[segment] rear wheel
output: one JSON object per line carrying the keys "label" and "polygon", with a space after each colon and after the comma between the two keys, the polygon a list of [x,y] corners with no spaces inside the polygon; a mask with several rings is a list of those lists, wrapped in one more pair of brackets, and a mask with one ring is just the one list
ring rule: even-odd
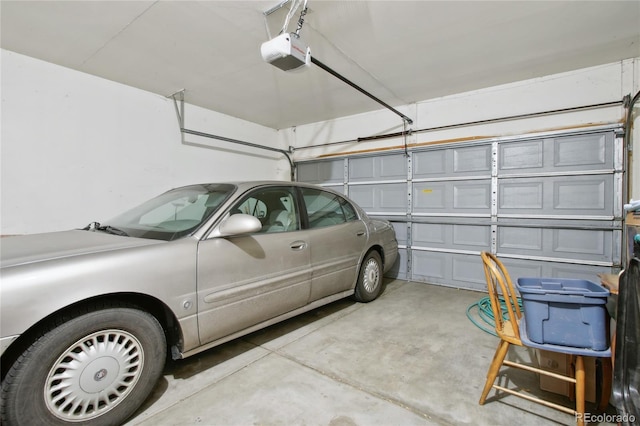
{"label": "rear wheel", "polygon": [[57,325],[43,331],[39,338],[17,359],[8,372],[2,384],[1,397],[1,409],[2,423],[9,425],[32,425],[36,424],[65,425],[89,422],[93,425],[107,425],[120,424],[133,414],[149,395],[162,372],[166,358],[166,342],[164,332],[154,316],[132,307],[112,306],[97,308],[70,318],[60,319]]}
{"label": "rear wheel", "polygon": [[355,300],[359,302],[370,302],[378,297],[382,288],[382,280],[383,274],[381,257],[378,252],[374,250],[368,253],[365,257],[360,270],[354,296]]}

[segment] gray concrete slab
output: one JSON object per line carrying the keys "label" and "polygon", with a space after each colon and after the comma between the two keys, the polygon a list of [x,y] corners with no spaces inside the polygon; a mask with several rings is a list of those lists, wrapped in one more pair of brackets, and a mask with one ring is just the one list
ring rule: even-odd
{"label": "gray concrete slab", "polygon": [[[431,425],[505,425],[576,424],[573,416],[511,396],[492,393],[484,406],[477,404],[498,339],[480,330],[465,316],[468,306],[478,301],[485,294],[464,290],[396,280],[388,282],[383,295],[373,303],[361,304],[345,299],[183,360],[169,363],[154,393],[128,425]],[[571,404],[568,398],[539,390],[537,377],[531,373],[508,369],[501,377],[502,382],[567,405]],[[516,348],[508,356],[529,360],[533,354],[528,349]]]}

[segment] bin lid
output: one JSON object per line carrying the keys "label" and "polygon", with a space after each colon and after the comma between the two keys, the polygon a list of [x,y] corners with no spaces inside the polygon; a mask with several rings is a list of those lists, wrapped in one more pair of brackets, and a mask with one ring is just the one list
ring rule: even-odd
{"label": "bin lid", "polygon": [[609,290],[602,286],[592,281],[581,279],[557,278],[537,277],[533,278],[527,277],[517,278],[516,287],[521,294],[556,295],[574,295],[586,297],[595,297],[600,298],[609,296]]}

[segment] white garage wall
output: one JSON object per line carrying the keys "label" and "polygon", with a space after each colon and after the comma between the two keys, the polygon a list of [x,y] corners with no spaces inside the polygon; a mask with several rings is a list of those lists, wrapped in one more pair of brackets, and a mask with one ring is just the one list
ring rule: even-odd
{"label": "white garage wall", "polygon": [[[141,201],[173,187],[196,182],[241,179],[289,179],[289,164],[280,154],[189,135],[182,144],[173,100],[11,52],[1,50],[1,192],[0,235],[6,235],[61,230],[84,226],[94,220],[105,220]],[[228,137],[271,146],[277,144],[277,134],[275,130],[213,112],[187,106],[185,127]]]}
{"label": "white garage wall", "polygon": [[[409,128],[417,130],[512,116],[619,101],[627,94],[634,95],[640,88],[640,58],[595,67],[429,100],[422,101],[415,104],[396,108],[415,121]],[[334,155],[397,147],[401,147],[405,141],[401,138],[386,139],[373,142],[355,142],[332,144],[343,141],[352,141],[360,137],[399,132],[403,131],[402,120],[390,110],[380,110],[375,112],[307,125],[281,131],[280,136],[284,144],[297,147],[293,157],[296,161]],[[407,144],[420,144],[515,135],[577,127],[614,124],[622,121],[625,111],[622,106],[609,107],[486,124],[460,127],[446,130],[417,132],[407,138]],[[632,198],[640,199],[640,173],[633,176]],[[640,157],[633,160],[635,170],[640,170]],[[322,147],[306,149],[302,148],[321,144],[329,144]],[[640,143],[634,151],[640,153]],[[640,141],[640,134],[635,141]]]}

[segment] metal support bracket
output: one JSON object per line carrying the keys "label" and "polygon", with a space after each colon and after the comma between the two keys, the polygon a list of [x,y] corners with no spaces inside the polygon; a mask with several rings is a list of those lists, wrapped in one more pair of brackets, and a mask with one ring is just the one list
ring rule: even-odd
{"label": "metal support bracket", "polygon": [[169,96],[173,99],[181,134],[181,143],[186,144],[184,135],[187,134],[214,139],[226,142],[238,144],[254,148],[266,150],[283,154],[288,160],[290,167],[290,179],[295,181],[295,164],[290,156],[291,150],[285,150],[262,145],[226,137],[188,129],[184,127],[185,120],[184,97],[185,88]]}
{"label": "metal support bracket", "polygon": [[[184,97],[185,89],[182,89],[174,93],[169,96],[173,99],[176,113],[178,120],[180,130],[184,129]],[[184,143],[184,134],[181,130],[181,143]]]}

